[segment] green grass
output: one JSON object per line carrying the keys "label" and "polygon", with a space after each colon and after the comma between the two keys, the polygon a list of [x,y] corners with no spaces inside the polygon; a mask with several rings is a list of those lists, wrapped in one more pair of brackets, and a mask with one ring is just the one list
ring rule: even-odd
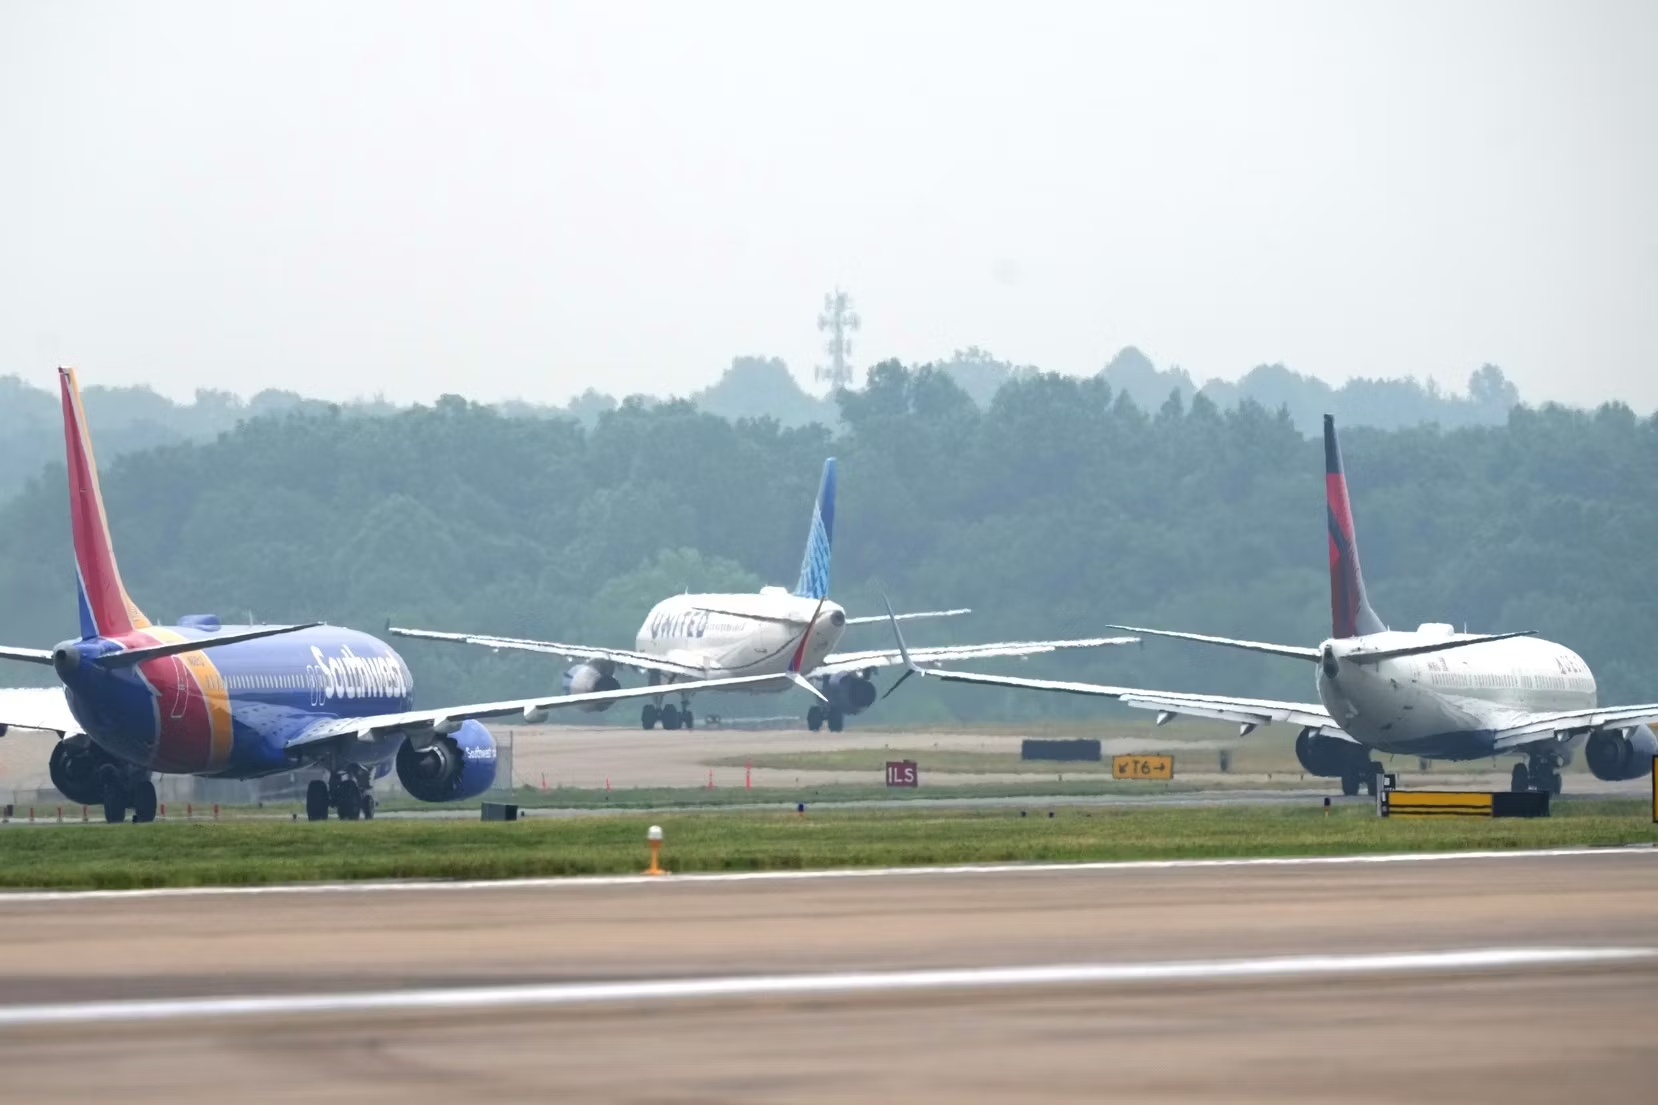
{"label": "green grass", "polygon": [[1306,805],[1214,808],[1059,808],[1051,819],[1041,807],[987,811],[809,811],[805,818],[789,813],[684,814],[529,820],[510,824],[446,821],[378,821],[366,823],[241,822],[37,828],[15,827],[0,833],[0,886],[106,888],[382,878],[488,878],[633,872],[643,867],[645,827],[654,820],[666,830],[665,863],[680,872],[960,863],[1348,853],[1651,843],[1657,840],[1648,803],[1633,800],[1563,801],[1546,820],[1379,821],[1362,806],[1339,807],[1328,818],[1311,799]]}

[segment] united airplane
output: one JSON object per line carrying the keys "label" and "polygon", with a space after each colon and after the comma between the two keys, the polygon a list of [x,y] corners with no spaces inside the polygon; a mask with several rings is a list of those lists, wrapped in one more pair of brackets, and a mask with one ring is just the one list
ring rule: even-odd
{"label": "united airplane", "polygon": [[[707,680],[802,672],[818,688],[825,701],[807,709],[808,729],[842,731],[846,717],[863,712],[878,699],[873,677],[880,668],[900,663],[896,649],[835,652],[848,626],[886,621],[886,616],[848,617],[843,607],[828,598],[837,482],[836,460],[826,459],[810,522],[798,583],[792,592],[774,585],[749,594],[684,594],[664,599],[647,614],[631,650],[489,635],[390,627],[393,635],[555,655],[573,663],[564,674],[564,688],[572,694],[618,688],[617,669],[630,668],[643,674],[658,692],[642,709],[642,728],[692,728],[691,696]],[[986,657],[1027,656],[1056,650],[1134,643],[1132,636],[1064,640],[1006,642],[916,649],[913,654],[920,662],[935,663]],[[964,608],[897,615],[900,620],[945,617],[968,613]],[[789,684],[757,681],[742,689],[773,692]],[[595,711],[609,708],[613,700],[596,700],[582,708]],[[669,694],[678,695],[679,705],[665,701]]]}
{"label": "united airplane", "polygon": [[[131,600],[119,575],[78,387],[72,370],[60,370],[80,635],[49,649],[0,647],[0,658],[51,666],[61,683],[61,695],[12,693],[0,697],[0,733],[9,725],[59,732],[48,766],[53,783],[71,802],[103,806],[106,821],[150,821],[156,816],[156,772],[243,779],[319,767],[328,777],[309,782],[307,817],[322,821],[332,808],[345,821],[373,815],[372,781],[393,771],[412,797],[433,803],[477,796],[495,783],[496,742],[480,720],[504,716],[540,721],[553,709],[652,696],[652,688],[594,688],[545,697],[417,710],[413,704],[414,679],[400,656],[383,641],[364,633],[321,625],[224,625],[213,615],[186,616],[170,627],[153,624]],[[792,671],[687,683],[688,690],[798,683],[822,697]]]}
{"label": "united airplane", "polygon": [[1183,715],[1238,723],[1243,734],[1275,721],[1300,726],[1295,752],[1309,774],[1341,778],[1344,794],[1375,788],[1383,765],[1371,758],[1372,751],[1446,760],[1476,760],[1514,753],[1523,759],[1512,770],[1511,789],[1561,792],[1561,769],[1581,747],[1591,772],[1600,780],[1621,781],[1649,774],[1658,745],[1649,724],[1658,720],[1658,704],[1598,706],[1596,682],[1588,664],[1570,648],[1524,633],[1460,634],[1447,624],[1423,624],[1414,631],[1388,630],[1369,603],[1360,569],[1358,544],[1334,419],[1324,421],[1332,635],[1316,648],[1123,626],[1113,629],[1243,649],[1313,663],[1318,702],[1291,702],[1171,692],[936,670],[921,673],[949,681],[1108,697],[1156,712],[1159,724]]}

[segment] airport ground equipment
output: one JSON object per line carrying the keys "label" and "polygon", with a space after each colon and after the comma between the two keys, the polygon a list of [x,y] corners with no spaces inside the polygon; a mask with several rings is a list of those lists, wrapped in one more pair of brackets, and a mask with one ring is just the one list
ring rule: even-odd
{"label": "airport ground equipment", "polygon": [[1021,760],[1073,762],[1098,762],[1102,760],[1102,745],[1099,739],[1023,739],[1021,745]]}

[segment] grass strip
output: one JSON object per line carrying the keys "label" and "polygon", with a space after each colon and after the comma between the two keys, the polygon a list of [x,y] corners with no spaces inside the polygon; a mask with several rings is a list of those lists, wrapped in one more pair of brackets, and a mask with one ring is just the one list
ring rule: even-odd
{"label": "grass strip", "polygon": [[115,888],[414,878],[478,878],[625,873],[643,868],[645,829],[654,820],[666,830],[665,863],[674,871],[733,871],[1000,862],[1339,854],[1411,851],[1625,845],[1658,841],[1647,803],[1633,800],[1580,800],[1559,802],[1555,817],[1534,820],[1381,821],[1362,807],[1337,808],[1328,817],[1316,806],[1193,808],[1073,808],[978,811],[900,810],[808,810],[808,814],[757,812],[528,820],[504,824],[467,821],[241,822],[13,828],[0,835],[0,884],[7,887]]}

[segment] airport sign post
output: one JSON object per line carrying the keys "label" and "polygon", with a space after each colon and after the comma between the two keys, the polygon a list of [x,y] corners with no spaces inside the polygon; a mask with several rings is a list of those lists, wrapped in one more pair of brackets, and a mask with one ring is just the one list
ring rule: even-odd
{"label": "airport sign post", "polygon": [[1166,781],[1172,779],[1174,772],[1174,756],[1167,754],[1129,754],[1114,756],[1112,760],[1112,778],[1120,780]]}
{"label": "airport sign post", "polygon": [[886,786],[891,787],[905,787],[914,788],[919,786],[918,768],[916,761],[888,761],[886,765]]}

